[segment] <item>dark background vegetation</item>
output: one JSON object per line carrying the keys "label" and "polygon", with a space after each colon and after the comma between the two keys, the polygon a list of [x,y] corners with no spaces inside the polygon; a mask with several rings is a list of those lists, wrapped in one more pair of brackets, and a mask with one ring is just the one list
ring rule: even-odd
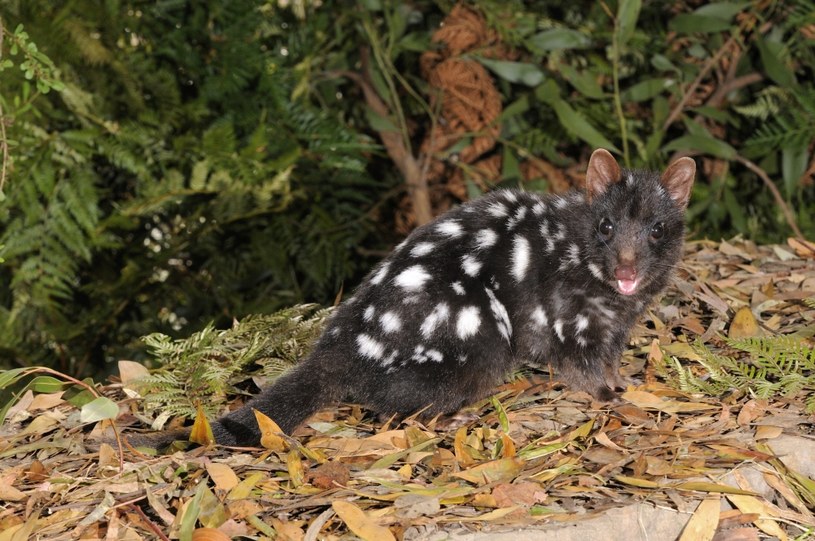
{"label": "dark background vegetation", "polygon": [[486,1],[469,4],[490,30],[458,56],[486,68],[502,105],[485,148],[463,159],[483,133],[462,133],[444,149],[422,146],[434,129],[448,125],[452,114],[426,78],[428,58],[446,54],[447,41],[432,38],[455,4],[444,1],[270,1],[231,0],[97,1],[6,0],[0,4],[3,33],[0,82],[3,164],[0,199],[0,368],[41,364],[79,375],[103,373],[112,360],[145,358],[141,336],[155,332],[185,337],[213,320],[219,327],[248,314],[269,312],[305,300],[330,305],[343,289],[347,290],[421,218],[406,187],[405,165],[411,157],[436,177],[428,188],[432,214],[497,185],[557,191],[577,184],[592,147],[605,146],[631,167],[660,168],[680,153],[695,156],[700,167],[690,211],[690,236],[715,239],[740,234],[761,243],[784,241],[795,222],[805,237],[815,238],[812,149],[815,136],[815,10],[808,0],[713,2]]}

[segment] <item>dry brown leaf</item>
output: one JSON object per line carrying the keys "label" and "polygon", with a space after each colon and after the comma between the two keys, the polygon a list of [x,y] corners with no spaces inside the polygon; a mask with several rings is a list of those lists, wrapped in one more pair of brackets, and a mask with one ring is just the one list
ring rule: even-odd
{"label": "dry brown leaf", "polygon": [[215,463],[211,462],[206,464],[206,469],[216,488],[222,490],[227,491],[231,490],[238,485],[240,481],[234,471],[229,465],[222,463]]}
{"label": "dry brown leaf", "polygon": [[289,475],[289,481],[294,488],[300,487],[305,481],[306,476],[300,454],[297,450],[290,450],[286,455],[286,464]]}
{"label": "dry brown leaf", "polygon": [[40,460],[34,459],[23,473],[24,477],[28,482],[35,483],[39,483],[45,480],[49,477],[50,473]]}
{"label": "dry brown leaf", "polygon": [[501,481],[508,481],[514,479],[519,474],[526,462],[525,460],[516,457],[495,460],[472,467],[464,471],[451,474],[454,476],[478,485]]}
{"label": "dry brown leaf", "polygon": [[510,458],[516,456],[517,452],[516,448],[515,443],[508,434],[501,433],[500,440],[501,438],[501,458]]}
{"label": "dry brown leaf", "polygon": [[699,505],[684,529],[679,541],[709,541],[713,539],[715,535],[719,521],[720,509],[720,496],[713,496],[704,499]]}
{"label": "dry brown leaf", "polygon": [[194,443],[207,446],[213,444],[215,441],[210,424],[200,403],[196,407],[196,416],[190,433],[189,440]]}
{"label": "dry brown leaf", "polygon": [[728,494],[727,497],[738,509],[744,513],[754,513],[764,518],[760,518],[755,521],[755,525],[764,532],[777,538],[782,541],[786,541],[788,538],[786,534],[776,521],[765,517],[773,517],[778,516],[775,508],[759,498],[750,495]]}
{"label": "dry brown leaf", "polygon": [[767,401],[758,401],[754,399],[750,399],[744,404],[738,414],[737,419],[738,424],[742,426],[747,425],[763,415],[767,407]]}
{"label": "dry brown leaf", "polygon": [[788,245],[792,248],[799,257],[810,258],[815,257],[815,243],[807,240],[801,240],[791,237],[787,241]]}
{"label": "dry brown leaf", "polygon": [[622,398],[643,409],[653,409],[667,413],[705,411],[714,409],[718,409],[718,406],[710,404],[678,401],[670,399],[664,399],[651,393],[644,391],[633,390],[622,393]]}
{"label": "dry brown leaf", "polygon": [[281,437],[282,431],[275,421],[256,409],[252,412],[254,412],[261,434],[260,442],[261,446],[274,452],[281,452],[288,449],[288,443]]}
{"label": "dry brown leaf", "polygon": [[354,504],[343,500],[337,500],[332,503],[332,507],[337,514],[348,527],[351,531],[365,541],[396,541],[396,539],[391,531],[387,528],[378,524],[366,515],[364,511]]}
{"label": "dry brown leaf", "polygon": [[232,489],[227,496],[226,500],[239,500],[248,497],[252,490],[262,481],[266,479],[266,475],[262,473],[255,473],[248,476]]}
{"label": "dry brown leaf", "polygon": [[774,439],[779,437],[783,432],[783,428],[778,426],[766,425],[760,425],[756,427],[755,435],[755,439],[757,440]]}
{"label": "dry brown leaf", "polygon": [[302,541],[305,537],[305,532],[303,531],[301,521],[284,521],[272,517],[271,522],[278,536],[274,538],[277,541]]}
{"label": "dry brown leaf", "polygon": [[[312,485],[318,488],[324,489],[333,488],[337,486],[346,486],[350,478],[350,471],[348,467],[340,462],[332,461],[323,464],[308,473],[307,478]],[[405,465],[409,470],[411,465]]]}
{"label": "dry brown leaf", "polygon": [[681,359],[686,359],[696,361],[702,360],[701,356],[697,354],[692,345],[685,342],[675,342],[661,347],[664,353]]}
{"label": "dry brown leaf", "polygon": [[216,528],[197,528],[192,532],[191,541],[231,541],[230,537]]}
{"label": "dry brown leaf", "polygon": [[61,391],[56,393],[50,393],[38,394],[34,396],[28,408],[29,411],[47,410],[52,409],[64,403],[65,402],[62,397],[65,391]]}
{"label": "dry brown leaf", "polygon": [[731,321],[728,336],[732,339],[739,339],[759,336],[762,334],[759,324],[749,307],[741,307],[736,313]]}
{"label": "dry brown leaf", "polygon": [[27,495],[11,485],[17,477],[14,473],[7,473],[0,476],[0,501],[11,502],[21,501],[26,499]]}
{"label": "dry brown leaf", "polygon": [[643,457],[646,467],[645,472],[654,476],[669,476],[675,472],[674,464],[660,457],[654,456],[646,456]]}
{"label": "dry brown leaf", "polygon": [[56,411],[51,410],[35,417],[24,429],[17,433],[18,436],[25,436],[33,434],[44,434],[48,432],[59,425],[62,419],[63,415]]}
{"label": "dry brown leaf", "polygon": [[527,508],[539,503],[545,502],[547,496],[545,490],[537,483],[527,481],[516,483],[500,483],[493,488],[492,495],[498,507],[505,507],[519,505]]}
{"label": "dry brown leaf", "polygon": [[121,381],[124,386],[129,388],[129,385],[133,382],[145,378],[151,374],[144,364],[136,362],[124,360],[120,360],[117,364],[119,372],[119,376]]}
{"label": "dry brown leaf", "polygon": [[440,500],[437,496],[433,496],[418,494],[407,494],[394,499],[394,506],[396,515],[402,518],[413,519],[423,516],[433,516],[440,512],[441,508]]}
{"label": "dry brown leaf", "polygon": [[467,468],[476,463],[476,461],[473,457],[465,444],[465,440],[467,436],[467,427],[461,427],[456,432],[454,440],[454,450],[456,458],[463,468]]}
{"label": "dry brown leaf", "polygon": [[616,444],[610,440],[606,432],[599,432],[593,435],[595,440],[603,446],[616,451],[625,451],[625,449]]}

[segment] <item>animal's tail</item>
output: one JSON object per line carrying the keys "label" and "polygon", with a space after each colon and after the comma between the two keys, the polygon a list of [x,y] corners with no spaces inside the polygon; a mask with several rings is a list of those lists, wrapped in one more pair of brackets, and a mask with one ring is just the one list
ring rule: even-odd
{"label": "animal's tail", "polygon": [[217,443],[225,445],[246,446],[259,444],[261,434],[253,410],[258,410],[276,422],[283,432],[290,434],[307,418],[321,408],[334,403],[337,399],[330,390],[336,386],[330,384],[324,385],[320,383],[326,375],[315,369],[313,357],[303,361],[294,368],[284,374],[270,386],[239,409],[223,417],[212,423],[213,434]]}

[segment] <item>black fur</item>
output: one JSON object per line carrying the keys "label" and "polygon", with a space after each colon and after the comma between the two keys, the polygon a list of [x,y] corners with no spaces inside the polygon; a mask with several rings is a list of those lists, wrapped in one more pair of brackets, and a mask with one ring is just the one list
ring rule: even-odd
{"label": "black fur", "polygon": [[[630,330],[654,296],[664,289],[680,257],[684,231],[683,216],[694,168],[689,160],[663,174],[621,171],[609,154],[599,150],[593,155],[588,176],[589,195],[573,194],[562,198],[515,191],[498,191],[461,206],[416,230],[368,275],[353,296],[337,308],[311,355],[242,408],[212,423],[216,442],[229,445],[256,445],[260,438],[252,407],[273,418],[285,433],[291,433],[319,408],[350,398],[381,414],[409,414],[424,408],[427,416],[452,412],[490,393],[506,374],[525,362],[554,366],[565,382],[602,400],[612,400],[624,383],[617,370]],[[633,288],[633,279],[618,287],[618,276],[630,273],[639,280],[634,291],[623,295],[619,287]],[[599,226],[602,220],[611,221],[612,234]]]}

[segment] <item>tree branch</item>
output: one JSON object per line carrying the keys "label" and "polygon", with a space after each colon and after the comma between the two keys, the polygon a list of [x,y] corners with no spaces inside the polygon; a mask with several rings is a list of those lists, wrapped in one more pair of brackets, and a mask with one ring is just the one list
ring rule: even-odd
{"label": "tree branch", "polygon": [[[419,160],[408,150],[399,131],[389,131],[383,130],[378,132],[386,151],[399,170],[403,177],[410,197],[417,226],[424,225],[433,219],[427,179]],[[329,75],[346,77],[355,83],[362,91],[366,104],[373,112],[384,118],[390,117],[390,111],[366,77],[358,73],[347,70],[340,70],[327,73]]]}
{"label": "tree branch", "polygon": [[732,44],[735,43],[735,35],[727,40],[717,52],[705,64],[702,69],[692,83],[687,88],[683,96],[671,112],[663,125],[662,130],[665,131],[677,120],[682,113],[688,101],[709,71],[718,63],[721,58],[729,49]]}
{"label": "tree branch", "polygon": [[794,214],[787,204],[777,187],[772,181],[764,170],[752,161],[737,154],[734,159],[746,167],[760,178],[771,192],[776,202],[781,209],[789,226],[799,240],[806,241],[806,240],[796,223],[796,219]]}

